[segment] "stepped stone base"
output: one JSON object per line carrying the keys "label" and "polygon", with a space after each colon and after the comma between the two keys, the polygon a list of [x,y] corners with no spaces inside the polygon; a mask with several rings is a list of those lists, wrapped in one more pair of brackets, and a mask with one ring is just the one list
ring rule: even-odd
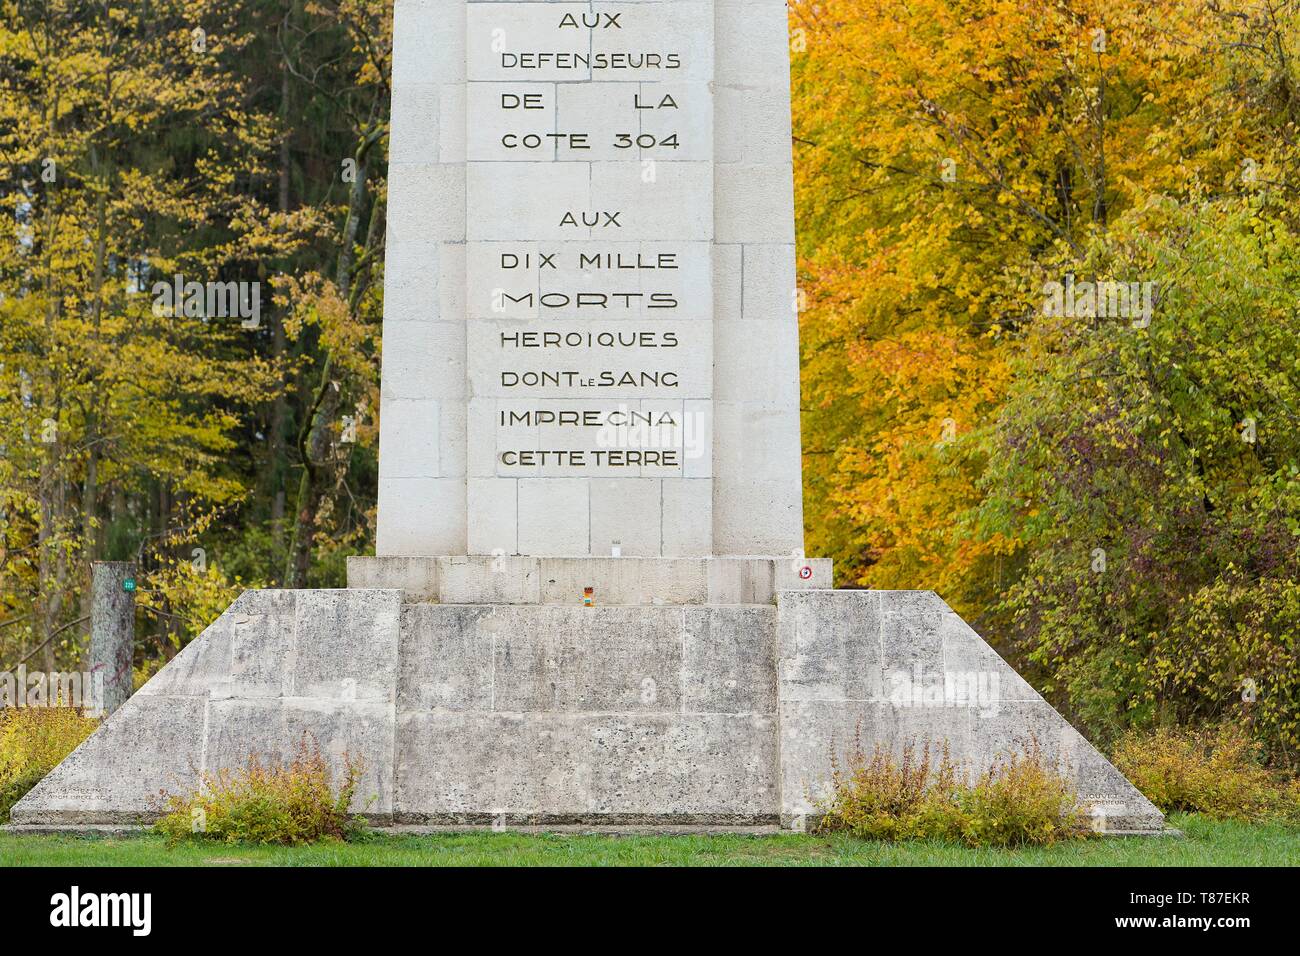
{"label": "stepped stone base", "polygon": [[351,557],[347,563],[349,588],[401,589],[405,601],[446,604],[583,605],[585,589],[591,588],[596,606],[640,606],[772,604],[781,590],[826,589],[833,586],[832,561],[799,557],[612,558],[557,558],[486,556],[450,557]]}
{"label": "stepped stone base", "polygon": [[582,607],[529,604],[410,603],[399,588],[337,591],[248,591],[12,810],[15,828],[98,827],[150,821],[158,815],[157,793],[194,790],[203,772],[242,766],[250,754],[287,755],[307,732],[336,764],[349,752],[366,762],[356,806],[378,824],[432,827],[477,825],[624,828],[805,826],[829,780],[832,749],[842,758],[859,732],[864,746],[947,745],[953,757],[975,771],[1034,742],[1073,779],[1100,830],[1157,832],[1164,826],[1161,814],[932,592],[779,591],[776,603]]}

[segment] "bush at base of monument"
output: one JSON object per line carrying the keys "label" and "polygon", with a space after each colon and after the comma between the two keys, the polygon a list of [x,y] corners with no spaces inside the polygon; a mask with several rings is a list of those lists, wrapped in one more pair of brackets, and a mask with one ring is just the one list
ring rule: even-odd
{"label": "bush at base of monument", "polygon": [[971,847],[1048,846],[1062,841],[1083,838],[1091,834],[1070,783],[1049,767],[1035,751],[1000,762],[969,784],[945,751],[936,757],[927,746],[918,755],[914,748],[905,748],[900,759],[878,745],[869,759],[863,752],[860,741],[856,741],[844,769],[833,759],[833,792],[818,808],[824,814],[818,830],[845,831],[864,839],[897,841],[931,839],[962,843]]}
{"label": "bush at base of monument", "polygon": [[1253,823],[1268,822],[1300,827],[1300,777],[1270,770],[1262,764],[1260,742],[1251,737],[1249,729],[1228,724],[1206,729],[1164,728],[1148,734],[1132,732],[1119,742],[1113,756],[1115,765],[1163,812],[1195,812],[1216,820],[1234,820]]}
{"label": "bush at base of monument", "polygon": [[251,754],[245,769],[205,774],[199,792],[184,796],[161,794],[163,816],[154,826],[172,845],[187,840],[206,840],[233,843],[299,845],[326,840],[351,840],[365,831],[365,822],[349,810],[362,772],[361,763],[345,755],[342,782],[335,793],[328,764],[321,755],[317,744],[304,736],[289,763],[267,762]]}
{"label": "bush at base of monument", "polygon": [[47,774],[98,727],[99,720],[85,716],[78,709],[62,707],[38,707],[20,709],[0,709],[0,824],[8,823],[10,809]]}

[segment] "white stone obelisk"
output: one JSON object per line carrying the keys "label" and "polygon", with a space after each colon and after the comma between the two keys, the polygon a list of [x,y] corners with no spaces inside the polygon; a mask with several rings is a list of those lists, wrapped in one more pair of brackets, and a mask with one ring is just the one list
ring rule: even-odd
{"label": "white stone obelisk", "polygon": [[784,0],[632,0],[628,2],[396,0],[379,494],[378,556],[485,555],[668,557],[792,554],[803,547],[787,11]]}

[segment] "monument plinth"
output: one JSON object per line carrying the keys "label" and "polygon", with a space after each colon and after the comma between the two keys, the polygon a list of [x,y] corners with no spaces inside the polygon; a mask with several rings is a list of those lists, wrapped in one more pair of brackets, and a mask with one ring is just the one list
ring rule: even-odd
{"label": "monument plinth", "polygon": [[306,731],[333,757],[362,756],[369,813],[377,822],[425,825],[798,825],[830,782],[831,758],[860,736],[867,746],[943,745],[973,772],[1032,744],[1056,759],[1106,828],[1158,831],[1161,814],[932,592],[833,591],[829,561],[804,559],[787,16],[784,0],[396,0],[385,302],[377,556],[350,560],[348,591],[249,591],[12,810],[17,826],[62,827],[148,820],[157,790],[194,788],[201,772],[242,765],[250,753],[288,753]]}

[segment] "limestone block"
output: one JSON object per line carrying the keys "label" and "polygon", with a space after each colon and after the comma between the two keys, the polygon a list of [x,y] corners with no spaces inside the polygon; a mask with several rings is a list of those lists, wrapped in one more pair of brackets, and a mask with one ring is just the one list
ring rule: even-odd
{"label": "limestone block", "polygon": [[338,701],[394,701],[396,690],[399,615],[401,595],[398,591],[313,590],[298,592],[295,608],[296,643],[293,658],[293,696]]}
{"label": "limestone block", "polygon": [[[385,399],[463,399],[465,395],[466,363],[466,334],[464,324],[457,322],[390,322],[385,325],[383,349],[383,394]],[[398,448],[408,436],[398,434]],[[393,427],[399,427],[404,423],[399,419]]]}
{"label": "limestone block", "polygon": [[[713,478],[714,439],[713,400],[687,400],[684,404],[684,427],[682,437],[683,466],[682,477],[692,479]],[[710,523],[710,542],[712,528]]]}
{"label": "limestone block", "polygon": [[771,606],[700,606],[685,608],[682,669],[683,709],[687,713],[774,714],[777,708],[776,670],[773,664],[776,652],[776,614]]}
{"label": "limestone block", "polygon": [[[437,475],[446,478],[463,478],[467,475],[468,461],[467,435],[468,421],[468,407],[466,401],[443,399],[438,402],[437,461]],[[413,446],[414,451],[424,451],[419,444]]]}
{"label": "limestone block", "polygon": [[[799,374],[796,325],[786,316],[780,319],[764,319],[748,318],[739,322],[715,322],[713,326],[717,355],[728,357],[725,363],[719,363],[715,371],[715,401],[720,402],[742,403],[755,406],[774,405],[789,397],[791,383],[797,383]],[[788,445],[777,444],[778,453],[789,453]]]}
{"label": "limestone block", "polygon": [[398,713],[488,711],[493,710],[493,653],[491,640],[484,637],[482,621],[494,613],[490,606],[405,605],[402,610],[401,647],[401,665],[397,704]]}
{"label": "limestone block", "polygon": [[778,656],[783,818],[817,813],[817,802],[829,792],[832,754],[842,767],[857,744],[868,758],[877,744],[898,754],[908,747],[937,754],[943,750],[969,780],[1010,758],[1033,752],[1071,779],[1081,803],[1094,811],[1109,829],[1157,831],[1163,827],[1162,815],[1047,703],[1032,693],[1008,666],[932,592],[782,592],[778,605]]}
{"label": "limestone block", "polygon": [[792,168],[788,165],[762,165],[750,163],[718,164],[714,169],[716,220],[716,240],[721,243],[767,243],[790,244],[794,243]]}
{"label": "limestone block", "polygon": [[831,592],[834,600],[827,600],[828,591],[785,592],[780,596],[779,639],[779,666],[783,700],[880,700],[883,686],[880,622],[880,597],[878,592]]}
{"label": "limestone block", "polygon": [[681,709],[681,677],[682,613],[681,608],[563,607],[533,608],[500,607],[480,622],[481,638],[489,638],[493,653],[494,710],[505,712],[675,713]]}
{"label": "limestone block", "polygon": [[775,604],[779,592],[826,589],[833,583],[833,568],[830,559],[811,559],[796,551],[784,559],[713,558],[710,562],[709,604]]}
{"label": "limestone block", "polygon": [[808,558],[800,551],[791,554],[788,560],[773,562],[773,578],[772,591],[777,592],[792,590],[810,590],[829,589],[833,587],[833,564],[830,559]]}
{"label": "limestone block", "polygon": [[[139,695],[192,696],[207,698],[211,687],[229,685],[232,679],[232,645],[235,639],[234,614],[224,615],[204,630],[201,638],[190,642],[168,665],[135,694]],[[292,605],[289,606],[291,623]]]}
{"label": "limestone block", "polygon": [[[285,663],[294,659],[296,651],[297,591],[268,591],[244,592],[216,624],[227,622],[231,635],[228,689],[219,682],[213,682],[211,693],[213,697],[224,696],[251,698],[292,696],[294,672]],[[205,644],[209,641],[201,640],[191,644]],[[156,681],[151,680],[142,692]]]}
{"label": "limestone block", "polygon": [[423,164],[439,162],[441,157],[439,141],[442,87],[434,84],[408,84],[394,87],[392,95],[392,112],[399,120],[393,124],[390,139],[389,166],[399,164]]}
{"label": "limestone block", "polygon": [[538,559],[495,554],[490,557],[446,557],[440,559],[441,573],[440,602],[446,604],[540,604],[540,570]]}
{"label": "limestone block", "polygon": [[683,822],[750,822],[774,818],[778,804],[772,775],[777,755],[773,719],[748,715],[480,714],[406,714],[398,721],[397,820],[407,822],[489,822],[498,817],[515,822],[534,818],[556,823],[604,820],[631,823],[673,820]]}
{"label": "limestone block", "polygon": [[444,164],[464,164],[468,157],[468,125],[466,121],[467,114],[468,86],[463,83],[445,83],[439,86],[441,127],[439,133],[439,154],[438,161]]}
{"label": "limestone block", "polygon": [[389,233],[399,241],[450,242],[463,241],[466,234],[465,200],[466,194],[466,166],[458,164],[441,164],[429,162],[420,164],[398,164],[389,167],[389,196],[399,197],[400,201],[388,204],[387,219]]}
{"label": "limestone block", "polygon": [[801,501],[791,499],[789,481],[741,480],[730,478],[720,470],[715,478],[714,513],[714,551],[719,554],[740,555],[791,553],[802,548],[803,513]]}
{"label": "limestone block", "polygon": [[382,463],[379,483],[379,518],[376,547],[377,555],[415,556],[466,552],[466,486],[464,478],[387,478]]}
{"label": "limestone block", "polygon": [[519,551],[524,554],[545,555],[585,555],[590,551],[590,534],[589,483],[581,479],[553,478],[528,478],[519,480]]}
{"label": "limestone block", "polygon": [[737,244],[718,244],[713,245],[713,263],[714,321],[738,321],[743,315],[743,258],[744,246]]}
{"label": "limestone block", "polygon": [[541,559],[541,599],[544,604],[582,604],[584,588],[594,587],[594,600],[598,606],[619,605],[676,605],[700,602],[707,591],[707,569],[704,560],[681,559],[668,561],[637,558],[590,560],[560,557]]}
{"label": "limestone block", "polygon": [[253,756],[266,765],[290,761],[304,744],[309,754],[317,750],[328,760],[334,785],[341,781],[348,759],[360,766],[361,772],[351,809],[378,822],[388,822],[392,812],[393,749],[393,712],[391,702],[372,700],[327,700],[318,698],[296,697],[276,700],[232,699],[213,701],[208,711],[205,752],[206,770],[243,768]]}
{"label": "limestone block", "polygon": [[716,62],[716,81],[723,85],[766,87],[775,90],[789,90],[789,41],[786,4],[785,0],[715,0]]}
{"label": "limestone block", "polygon": [[756,163],[771,165],[786,165],[792,162],[792,135],[789,91],[783,87],[772,87],[719,85],[715,88],[716,138],[716,161],[723,164]]}
{"label": "limestone block", "polygon": [[[596,606],[774,605],[778,591],[826,588],[833,578],[829,559],[809,559],[796,555],[784,558],[639,558],[635,557],[547,558],[501,554],[482,555],[431,557],[351,557],[348,562],[348,587],[402,590],[405,601],[449,604],[582,605],[584,588],[593,587]],[[804,568],[812,569],[811,577],[800,576]]]}
{"label": "limestone block", "polygon": [[713,553],[713,481],[709,478],[688,477],[683,479],[667,479],[662,484],[662,553],[667,555],[704,556]]}
{"label": "limestone block", "polygon": [[394,0],[393,86],[423,85],[435,82],[452,83],[465,80],[466,3],[446,0]]}
{"label": "limestone block", "polygon": [[[783,323],[792,327],[797,326],[798,311],[796,307],[795,251],[793,246],[778,244],[749,244],[744,247],[744,266],[743,317],[748,320],[755,319]],[[798,358],[797,330],[771,341],[772,348],[793,349],[796,362]],[[782,367],[783,382],[798,381],[797,374],[791,379],[788,368]],[[764,335],[761,330],[754,334]]]}
{"label": "limestone block", "polygon": [[613,554],[613,547],[618,547],[624,556],[652,556],[660,554],[663,544],[660,528],[660,515],[665,495],[664,482],[656,479],[592,479],[590,490],[591,530],[591,549],[593,554]]}
{"label": "limestone block", "polygon": [[[782,498],[774,503],[779,506],[792,505],[790,490],[800,487],[799,459],[800,423],[797,409],[780,404],[764,404],[716,400],[713,404],[714,477],[729,487],[729,494],[718,499],[719,506],[737,509],[738,515],[748,511],[755,534],[762,534],[770,520],[763,501],[742,496],[739,491],[748,485],[767,481],[787,485]],[[771,548],[743,550],[719,548],[719,554],[787,554],[802,547],[802,534],[780,551]]]}
{"label": "limestone block", "polygon": [[[435,399],[390,398],[381,404],[380,458],[385,461],[385,476],[392,478],[413,478],[436,477],[442,474],[440,462],[441,449],[440,402]],[[462,407],[453,404],[451,408]]]}
{"label": "limestone block", "polygon": [[473,518],[469,528],[469,553],[476,555],[492,554],[511,555],[519,553],[520,547],[518,514],[520,489],[519,482],[511,478],[470,478],[468,486],[468,509]]}
{"label": "limestone block", "polygon": [[455,315],[443,309],[442,289],[449,272],[444,267],[447,249],[443,244],[418,240],[400,241],[390,235],[386,247],[386,253],[384,314],[386,327],[394,322],[425,322]]}
{"label": "limestone block", "polygon": [[349,589],[384,589],[401,590],[404,601],[436,601],[440,592],[439,569],[441,560],[436,557],[391,557],[379,558],[352,556],[347,559],[347,580]]}

